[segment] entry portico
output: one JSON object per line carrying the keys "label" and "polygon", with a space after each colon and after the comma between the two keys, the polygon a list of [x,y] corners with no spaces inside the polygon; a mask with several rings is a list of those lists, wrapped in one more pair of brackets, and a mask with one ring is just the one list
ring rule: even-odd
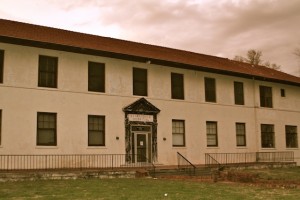
{"label": "entry portico", "polygon": [[157,162],[157,125],[158,127],[157,119],[157,115],[160,111],[160,110],[144,98],[142,98],[122,109],[125,113],[125,126],[126,156],[127,162]]}

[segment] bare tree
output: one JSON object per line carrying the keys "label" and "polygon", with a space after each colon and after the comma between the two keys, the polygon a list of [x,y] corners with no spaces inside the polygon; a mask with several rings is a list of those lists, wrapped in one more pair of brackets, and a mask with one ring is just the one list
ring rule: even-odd
{"label": "bare tree", "polygon": [[[236,55],[233,59],[233,60],[241,62],[245,62],[254,65],[262,65],[275,70],[280,70],[281,66],[275,63],[271,63],[268,61],[267,60],[264,64],[262,58],[262,52],[258,50],[253,49],[249,49],[247,53],[247,58],[244,58],[246,57]],[[297,56],[298,54],[300,59],[300,49],[298,49],[297,52],[297,54],[295,53]]]}
{"label": "bare tree", "polygon": [[236,55],[233,59],[233,60],[241,62],[246,62],[246,59],[244,57]]}
{"label": "bare tree", "polygon": [[248,51],[247,54],[247,62],[251,64],[258,65],[262,63],[262,61],[261,56],[262,58],[262,52],[258,50],[256,50],[252,49]]}
{"label": "bare tree", "polygon": [[264,67],[265,66],[272,69],[279,71],[281,67],[281,66],[275,63],[271,63],[268,61],[264,63]]}

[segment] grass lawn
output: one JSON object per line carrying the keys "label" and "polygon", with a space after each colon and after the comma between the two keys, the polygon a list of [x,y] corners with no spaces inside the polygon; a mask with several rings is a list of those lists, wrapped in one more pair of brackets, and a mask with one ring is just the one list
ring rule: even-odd
{"label": "grass lawn", "polygon": [[78,180],[57,180],[35,181],[30,181],[8,182],[0,183],[0,199],[115,199],[142,199],[140,200],[149,199],[153,200],[156,199],[229,199],[235,199],[239,200],[244,199],[277,199],[300,200],[300,189],[270,188],[248,184],[230,183],[221,183],[201,182],[189,180],[147,179],[142,178],[140,179],[100,179]]}

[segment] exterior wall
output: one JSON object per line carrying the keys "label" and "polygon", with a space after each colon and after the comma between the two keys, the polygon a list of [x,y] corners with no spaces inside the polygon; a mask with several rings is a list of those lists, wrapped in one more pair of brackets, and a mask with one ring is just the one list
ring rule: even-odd
{"label": "exterior wall", "polygon": [[[298,138],[300,133],[300,87],[292,86],[203,72],[114,59],[52,50],[20,46],[0,43],[0,49],[5,50],[4,73],[4,80],[0,87],[0,110],[2,110],[2,142],[0,148],[0,154],[121,154],[125,154],[125,129],[123,108],[140,98],[132,95],[132,68],[135,67],[148,69],[148,95],[146,99],[162,111],[157,115],[158,125],[157,135],[158,149],[158,163],[165,164],[177,164],[177,151],[188,158],[193,164],[204,164],[204,153],[231,153],[265,151],[295,151],[295,157],[300,158],[300,148],[290,149],[285,148],[285,125],[293,125],[298,127]],[[52,147],[36,146],[37,118],[37,112],[57,112],[57,146]],[[58,56],[58,88],[53,89],[38,87],[38,55]],[[88,115],[104,115],[106,120],[105,129],[105,147],[88,147],[87,123]],[[88,61],[100,62],[105,63],[105,93],[88,92]],[[184,84],[185,100],[171,100],[171,72],[184,74]],[[172,119],[185,120],[185,147],[172,147]],[[275,124],[275,148],[261,149],[261,141],[260,124]],[[216,78],[217,96],[217,103],[205,103],[204,77]],[[206,147],[206,121],[216,121],[218,125],[218,147]],[[261,108],[259,104],[259,85],[272,86],[273,96],[273,108]],[[233,85],[234,81],[244,82],[245,106],[234,105],[234,96]],[[246,123],[246,147],[237,147],[235,125],[236,121]],[[286,89],[286,97],[280,97],[280,89]]]}

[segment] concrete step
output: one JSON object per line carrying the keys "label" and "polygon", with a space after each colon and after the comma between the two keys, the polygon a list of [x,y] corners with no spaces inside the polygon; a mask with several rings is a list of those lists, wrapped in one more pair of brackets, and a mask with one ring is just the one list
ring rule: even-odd
{"label": "concrete step", "polygon": [[197,167],[195,170],[190,168],[180,168],[182,169],[175,168],[171,168],[169,169],[165,168],[161,169],[159,168],[155,169],[155,174],[153,170],[150,170],[149,173],[152,176],[158,177],[169,176],[194,176],[211,178],[212,176],[212,171],[210,168],[204,167]]}

